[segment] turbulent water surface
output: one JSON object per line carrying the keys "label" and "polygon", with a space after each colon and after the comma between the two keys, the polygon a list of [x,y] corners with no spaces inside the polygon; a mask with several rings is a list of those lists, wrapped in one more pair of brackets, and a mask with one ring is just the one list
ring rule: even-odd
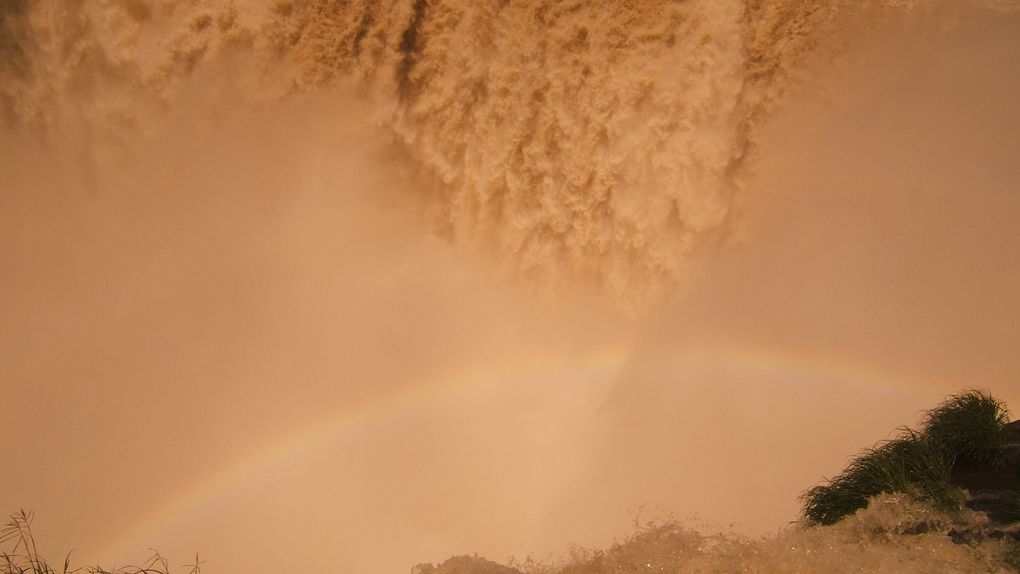
{"label": "turbulent water surface", "polygon": [[1004,572],[1002,540],[955,546],[945,533],[982,516],[946,517],[892,495],[838,526],[797,528],[797,495],[865,447],[960,387],[984,386],[1020,410],[1020,269],[1020,107],[1020,7],[1007,0],[785,0],[587,1],[561,0],[2,0],[0,8],[0,379],[5,415],[0,438],[9,471],[0,474],[0,511],[33,507],[42,544],[92,563],[140,562],[150,546],[186,561],[198,549],[211,572],[288,571],[391,572],[473,551],[540,571],[568,560],[578,572],[626,571],[879,572]]}

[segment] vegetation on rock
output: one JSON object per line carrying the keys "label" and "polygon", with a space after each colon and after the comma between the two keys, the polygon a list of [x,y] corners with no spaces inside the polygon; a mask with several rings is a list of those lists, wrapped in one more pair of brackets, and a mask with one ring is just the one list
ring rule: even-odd
{"label": "vegetation on rock", "polygon": [[[811,523],[829,525],[867,506],[870,499],[878,494],[901,492],[930,503],[942,511],[958,510],[970,502],[963,488],[971,491],[974,508],[987,511],[997,521],[1015,521],[1019,512],[1003,502],[1020,500],[1020,484],[1017,480],[1017,452],[1011,438],[1018,429],[1009,424],[1010,416],[1006,406],[985,390],[969,390],[949,398],[925,414],[920,430],[901,429],[898,437],[865,450],[856,456],[841,473],[824,484],[811,488],[802,495],[804,517]],[[990,508],[981,507],[986,496],[995,499]]]}

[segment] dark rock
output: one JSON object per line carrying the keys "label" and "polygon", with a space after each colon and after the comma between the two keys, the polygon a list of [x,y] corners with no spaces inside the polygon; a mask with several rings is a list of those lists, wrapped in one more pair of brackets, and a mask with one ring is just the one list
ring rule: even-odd
{"label": "dark rock", "polygon": [[1006,539],[1014,541],[1020,541],[1020,528],[1015,527],[980,527],[961,529],[952,529],[948,533],[954,544],[962,544],[974,546],[987,539],[995,539],[997,540]]}
{"label": "dark rock", "polygon": [[992,490],[1013,489],[1020,487],[1020,421],[1016,421],[1006,425],[1006,438],[1003,448],[1003,465],[990,468],[986,466],[956,465],[952,471],[951,481],[955,484],[969,490],[973,493],[980,491]]}
{"label": "dark rock", "polygon": [[968,508],[986,513],[995,522],[1004,524],[1020,521],[1020,420],[1007,424],[1002,464],[990,467],[986,466],[958,465],[952,471],[951,482],[955,485],[967,490],[971,496],[966,504]]}
{"label": "dark rock", "polygon": [[933,529],[933,525],[926,522],[920,522],[904,527],[900,532],[901,534],[910,535],[916,535],[928,533]]}

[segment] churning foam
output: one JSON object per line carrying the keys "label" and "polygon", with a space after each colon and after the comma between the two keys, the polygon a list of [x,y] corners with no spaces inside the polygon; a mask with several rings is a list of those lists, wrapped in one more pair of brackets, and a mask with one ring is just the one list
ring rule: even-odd
{"label": "churning foam", "polygon": [[537,286],[592,285],[635,305],[654,298],[683,274],[685,258],[701,244],[726,242],[736,229],[741,203],[741,181],[754,157],[757,127],[796,84],[797,72],[809,54],[833,48],[848,36],[846,23],[894,2],[848,3],[822,0],[763,3],[748,0],[514,2],[499,0],[386,0],[382,1],[276,0],[262,2],[113,0],[100,2],[20,1],[5,4],[2,24],[0,105],[9,124],[52,127],[72,121],[85,125],[82,154],[99,163],[128,153],[125,133],[150,130],[183,82],[209,62],[227,60],[218,73],[246,62],[262,72],[250,91],[255,99],[266,100],[337,84],[351,87],[387,110],[380,120],[404,155],[421,170],[415,193],[427,200],[428,217],[437,232],[469,250],[481,252],[504,272]]}

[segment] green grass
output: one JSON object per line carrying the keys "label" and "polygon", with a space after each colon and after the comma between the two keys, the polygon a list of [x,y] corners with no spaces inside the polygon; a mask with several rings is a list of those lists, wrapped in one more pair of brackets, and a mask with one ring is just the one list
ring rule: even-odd
{"label": "green grass", "polygon": [[804,517],[811,523],[826,525],[832,524],[866,506],[870,498],[881,493],[902,492],[920,500],[928,501],[941,510],[950,511],[962,508],[963,493],[949,482],[954,465],[997,465],[1002,461],[1001,450],[1005,436],[1004,427],[1009,421],[1009,413],[1004,404],[983,390],[970,390],[951,397],[927,412],[920,431],[903,428],[897,438],[877,445],[858,454],[841,473],[826,484],[813,487],[802,495]]}
{"label": "green grass", "polygon": [[946,453],[955,457],[955,463],[962,465],[995,465],[1001,462],[1001,451],[1005,438],[1004,426],[1010,422],[1010,414],[1004,403],[996,399],[986,391],[972,390],[949,398],[928,413],[924,428],[924,434],[930,440],[938,444]]}
{"label": "green grass", "polygon": [[[72,568],[69,553],[58,568],[52,567],[40,554],[31,527],[33,517],[32,513],[21,510],[11,516],[11,520],[0,531],[0,574],[171,574],[171,569],[167,560],[157,552],[142,566],[129,566],[108,570],[100,566],[87,566]],[[195,563],[184,566],[189,574],[200,574],[202,563],[196,554]]]}

